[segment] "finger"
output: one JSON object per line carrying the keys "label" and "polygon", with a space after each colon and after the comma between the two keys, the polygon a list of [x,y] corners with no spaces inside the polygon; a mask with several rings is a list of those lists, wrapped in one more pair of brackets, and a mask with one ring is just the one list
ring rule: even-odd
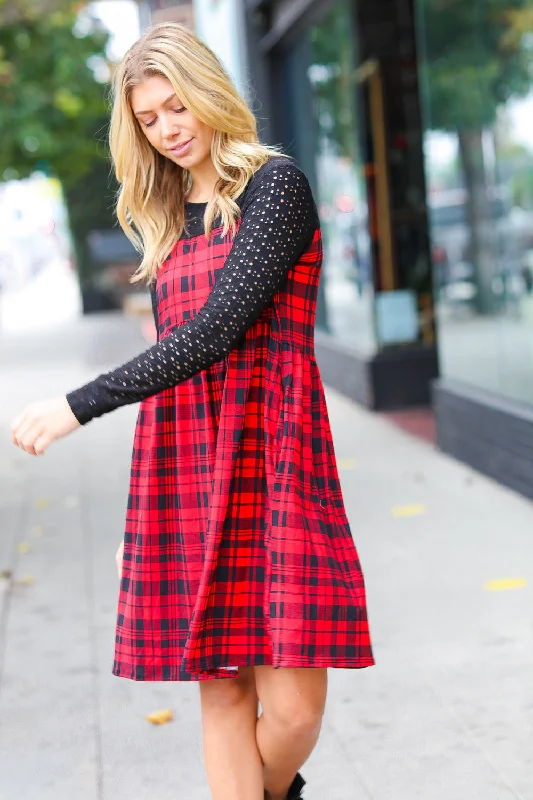
{"label": "finger", "polygon": [[19,445],[26,442],[30,439],[32,428],[35,428],[36,421],[26,416],[21,422],[15,432],[15,437]]}
{"label": "finger", "polygon": [[34,450],[36,455],[43,455],[46,450],[53,440],[53,436],[49,433],[43,432],[35,439],[34,446]]}
{"label": "finger", "polygon": [[30,455],[36,455],[32,444],[26,443],[21,446],[21,447],[24,451]]}
{"label": "finger", "polygon": [[22,414],[18,415],[18,417],[12,422],[10,431],[13,443],[17,444],[20,439],[20,435],[22,431],[26,429],[28,422],[27,415],[27,411]]}
{"label": "finger", "polygon": [[23,428],[18,430],[16,434],[17,445],[18,444],[20,448],[26,451],[30,448],[33,443],[33,439],[31,433],[31,426],[26,424],[25,424]]}
{"label": "finger", "polygon": [[12,420],[11,427],[12,432],[16,431],[16,430],[24,419],[27,413],[26,409],[20,414]]}
{"label": "finger", "polygon": [[28,428],[28,430],[23,435],[20,441],[22,446],[25,451],[32,455],[36,455],[34,446],[37,439],[45,433],[42,424],[38,423]]}
{"label": "finger", "polygon": [[11,432],[11,440],[14,445],[18,446],[18,442],[14,431],[12,427],[10,434]]}

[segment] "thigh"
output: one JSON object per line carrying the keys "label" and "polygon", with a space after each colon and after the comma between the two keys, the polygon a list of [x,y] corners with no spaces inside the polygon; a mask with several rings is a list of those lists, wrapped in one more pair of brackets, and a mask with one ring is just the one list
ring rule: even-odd
{"label": "thigh", "polygon": [[257,694],[262,710],[266,715],[289,720],[299,716],[320,716],[324,713],[327,691],[327,669],[315,668],[283,668],[275,669],[269,666],[254,667]]}

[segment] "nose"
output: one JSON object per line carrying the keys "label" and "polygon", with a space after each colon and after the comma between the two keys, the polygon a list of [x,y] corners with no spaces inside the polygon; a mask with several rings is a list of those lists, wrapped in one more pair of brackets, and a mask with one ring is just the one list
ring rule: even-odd
{"label": "nose", "polygon": [[168,114],[163,114],[160,121],[160,129],[162,137],[166,139],[174,139],[178,133],[180,129],[175,116],[173,118]]}

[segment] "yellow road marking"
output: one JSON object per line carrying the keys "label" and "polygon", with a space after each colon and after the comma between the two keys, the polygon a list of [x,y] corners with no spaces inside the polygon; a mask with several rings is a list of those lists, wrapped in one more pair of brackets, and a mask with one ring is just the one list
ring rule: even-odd
{"label": "yellow road marking", "polygon": [[425,505],[421,504],[410,504],[412,505],[397,506],[392,509],[392,515],[395,517],[409,517],[421,515],[426,513],[426,509]]}
{"label": "yellow road marking", "polygon": [[527,584],[527,578],[504,578],[487,582],[484,586],[485,590],[490,591],[503,591],[519,589],[525,587]]}
{"label": "yellow road marking", "polygon": [[356,459],[352,458],[345,458],[337,460],[337,465],[340,470],[349,470],[357,468],[357,463]]}

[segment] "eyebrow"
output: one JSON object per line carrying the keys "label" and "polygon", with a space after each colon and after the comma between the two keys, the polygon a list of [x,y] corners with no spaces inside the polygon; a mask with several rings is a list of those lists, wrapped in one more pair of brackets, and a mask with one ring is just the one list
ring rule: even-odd
{"label": "eyebrow", "polygon": [[[146,110],[142,111],[134,112],[134,116],[138,116],[147,114],[152,113],[152,110]],[[162,104],[162,105],[166,105],[169,101],[176,97],[176,93],[173,93],[165,99]]]}

